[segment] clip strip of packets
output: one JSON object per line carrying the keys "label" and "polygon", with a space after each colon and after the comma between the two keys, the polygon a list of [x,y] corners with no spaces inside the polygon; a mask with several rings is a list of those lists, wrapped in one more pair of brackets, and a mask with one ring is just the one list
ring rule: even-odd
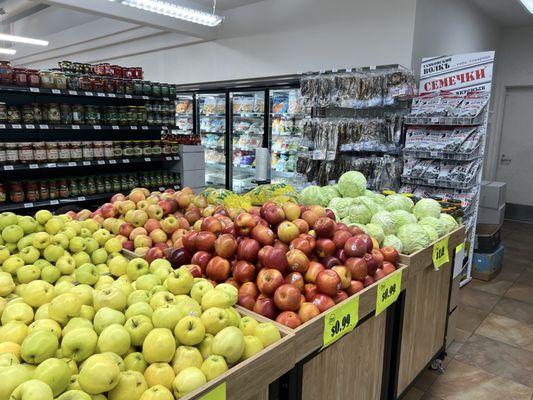
{"label": "clip strip of packets", "polygon": [[460,189],[468,189],[473,187],[476,183],[476,178],[482,165],[482,160],[478,159],[466,162],[461,162],[445,160],[405,158],[403,167],[402,180],[405,183]]}

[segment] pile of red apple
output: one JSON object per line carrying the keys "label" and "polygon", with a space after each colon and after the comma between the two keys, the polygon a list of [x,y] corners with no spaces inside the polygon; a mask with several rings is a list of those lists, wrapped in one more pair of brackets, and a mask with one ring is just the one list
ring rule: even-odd
{"label": "pile of red apple", "polygon": [[261,207],[254,207],[248,212],[242,212],[232,218],[227,210],[222,207],[214,208],[212,216],[202,217],[203,211],[198,212],[196,220],[189,220],[193,230],[181,229],[167,258],[175,268],[186,264],[195,277],[205,276],[216,283],[229,282],[238,288],[238,304],[290,327],[295,328],[396,270],[398,252],[392,247],[379,248],[377,242],[358,228],[335,222],[333,213],[319,206],[302,206],[289,202],[282,206],[269,202]]}

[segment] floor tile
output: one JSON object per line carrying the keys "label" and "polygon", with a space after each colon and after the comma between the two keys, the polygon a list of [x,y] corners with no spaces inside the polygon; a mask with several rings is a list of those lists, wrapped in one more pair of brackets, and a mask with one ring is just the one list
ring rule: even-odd
{"label": "floor tile", "polygon": [[496,305],[491,312],[501,315],[509,317],[527,324],[533,324],[533,304],[528,303],[512,299],[505,297],[503,297]]}
{"label": "floor tile", "polygon": [[468,332],[469,335],[475,331],[488,314],[488,312],[483,311],[473,307],[461,305],[459,305],[457,312],[458,312],[457,323],[457,327],[464,332]]}
{"label": "floor tile", "polygon": [[459,342],[460,343],[465,343],[471,335],[473,331],[469,331],[458,328],[456,328],[456,332],[455,341]]}
{"label": "floor tile", "polygon": [[483,336],[474,334],[469,339],[462,347],[459,352],[455,357],[455,360],[467,364],[480,368],[488,372],[533,388],[533,353]]}
{"label": "floor tile", "polygon": [[507,317],[495,314],[490,314],[482,323],[475,332],[475,333],[492,339],[528,350],[533,352],[533,325],[524,323]]}
{"label": "floor tile", "polygon": [[444,400],[499,400],[503,399],[524,400],[530,400],[533,393],[533,389],[486,372],[478,368],[454,360],[450,363],[449,367],[445,373],[441,375],[431,387],[428,393]]}
{"label": "floor tile", "polygon": [[424,391],[421,390],[415,387],[412,387],[402,398],[402,400],[420,400],[424,394]]}
{"label": "floor tile", "polygon": [[427,393],[419,400],[443,400],[442,398],[432,395],[428,393]]}
{"label": "floor tile", "polygon": [[500,297],[496,295],[484,292],[467,286],[460,290],[460,296],[459,304],[461,305],[473,307],[486,312],[487,313],[491,311],[494,306],[498,301]]}
{"label": "floor tile", "polygon": [[504,255],[502,264],[504,268],[510,270],[514,272],[522,272],[528,267],[531,262],[531,256],[525,257],[522,254],[506,252]]}
{"label": "floor tile", "polygon": [[531,286],[533,286],[533,268],[529,267],[525,270],[524,270],[517,280],[517,282],[523,284]]}
{"label": "floor tile", "polygon": [[460,349],[464,343],[459,342],[454,340],[454,341],[446,350],[446,351],[450,357],[456,354]]}
{"label": "floor tile", "polygon": [[505,297],[533,304],[533,287],[531,286],[522,284],[517,281],[510,289],[506,292]]}
{"label": "floor tile", "polygon": [[429,369],[425,369],[414,382],[413,386],[423,391],[427,391],[435,381],[438,377],[440,374],[440,372],[433,370]]}
{"label": "floor tile", "polygon": [[494,295],[501,296],[513,285],[514,281],[498,280],[492,280],[487,282],[475,279],[469,284],[470,288],[483,291]]}
{"label": "floor tile", "polygon": [[513,270],[511,270],[503,266],[501,272],[497,275],[491,280],[492,282],[503,281],[508,281],[515,282],[519,277],[524,270],[519,271]]}

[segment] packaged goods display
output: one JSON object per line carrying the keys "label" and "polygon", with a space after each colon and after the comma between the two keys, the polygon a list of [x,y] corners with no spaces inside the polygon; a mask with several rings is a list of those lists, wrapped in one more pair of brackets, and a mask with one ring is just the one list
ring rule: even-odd
{"label": "packaged goods display", "polygon": [[482,133],[479,127],[436,128],[425,126],[419,127],[409,127],[407,130],[405,144],[403,154],[418,157],[432,157],[444,159],[471,159],[479,156],[479,149],[482,138]]}
{"label": "packaged goods display", "polygon": [[193,135],[194,126],[194,122],[193,120],[194,116],[193,109],[194,105],[192,96],[179,95],[177,98],[175,107],[176,123],[176,127],[177,133],[184,135]]}

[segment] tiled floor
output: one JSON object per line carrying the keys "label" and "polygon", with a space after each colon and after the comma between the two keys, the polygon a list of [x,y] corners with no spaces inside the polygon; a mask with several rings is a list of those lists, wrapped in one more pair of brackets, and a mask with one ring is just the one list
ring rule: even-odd
{"label": "tiled floor", "polygon": [[490,282],[474,280],[460,291],[459,312],[457,326],[457,339],[448,350],[448,356],[444,363],[444,373],[433,371],[424,371],[404,398],[404,400],[533,400],[533,225],[506,221],[502,233],[502,240],[505,247],[504,265],[501,273]]}

